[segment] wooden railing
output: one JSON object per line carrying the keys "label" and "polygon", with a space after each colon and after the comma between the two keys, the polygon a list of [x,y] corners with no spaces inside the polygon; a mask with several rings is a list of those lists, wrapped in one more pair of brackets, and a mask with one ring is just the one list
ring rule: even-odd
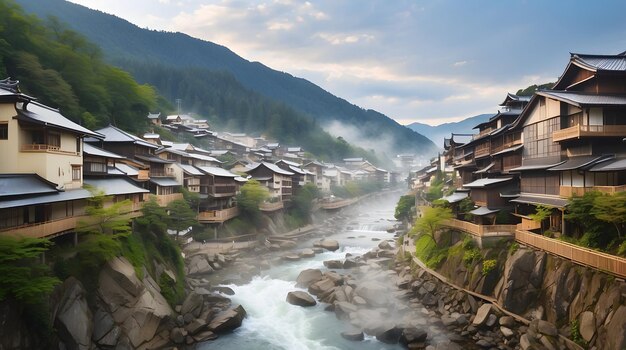
{"label": "wooden railing", "polygon": [[172,193],[174,194],[160,195],[156,195],[156,199],[158,204],[161,206],[166,206],[171,202],[175,200],[183,199],[183,197],[182,193]]}
{"label": "wooden railing", "polygon": [[272,203],[268,202],[264,202],[259,205],[259,209],[262,211],[275,211],[283,208],[285,206],[284,205],[282,201],[277,201],[279,202],[274,202]]}
{"label": "wooden railing", "polygon": [[212,210],[200,212],[197,217],[199,222],[223,222],[235,217],[238,216],[239,212],[237,207],[232,207],[234,208],[230,208],[219,210]]}
{"label": "wooden railing", "polygon": [[442,223],[444,226],[460,230],[478,237],[499,236],[513,236],[516,229],[516,225],[480,225],[456,219],[449,219]]}
{"label": "wooden railing", "polygon": [[521,139],[517,139],[512,141],[507,142],[502,145],[497,147],[492,150],[492,153],[496,153],[508,148],[518,145],[522,143],[522,141]]}
{"label": "wooden railing", "polygon": [[474,155],[475,158],[487,155],[489,155],[490,151],[490,147],[488,142],[484,145],[476,147]]}
{"label": "wooden railing", "polygon": [[347,199],[334,201],[330,201],[322,202],[321,204],[321,208],[327,210],[332,209],[336,209],[341,208],[355,203],[360,199],[358,198],[354,198],[350,199]]}
{"label": "wooden railing", "polygon": [[568,198],[575,195],[580,196],[584,195],[586,192],[597,191],[604,193],[613,194],[626,191],[626,185],[619,186],[604,186],[582,187],[560,186],[560,191],[559,196]]}
{"label": "wooden railing", "polygon": [[60,153],[70,155],[77,155],[77,152],[71,151],[65,151],[60,149],[60,146],[57,146],[45,144],[23,144],[20,149],[23,152],[43,152]]}
{"label": "wooden railing", "polygon": [[534,247],[570,260],[576,263],[594,268],[624,278],[626,277],[626,259],[608,254],[577,246],[573,244],[535,234],[531,232],[522,230],[515,230],[515,238],[517,242]]}
{"label": "wooden railing", "polygon": [[622,137],[626,136],[626,125],[578,125],[555,131],[553,134],[553,141],[560,141],[588,136],[605,137]]}
{"label": "wooden railing", "polygon": [[[73,231],[81,221],[86,222],[90,221],[90,217],[86,215],[80,215],[76,216],[73,216],[42,222],[22,225],[20,226],[2,229],[0,230],[0,234],[4,234],[36,238],[53,237],[69,231]],[[140,209],[144,206],[142,202],[136,202],[138,203],[133,203],[125,210],[121,213],[124,217],[129,219],[137,217],[141,215]]]}

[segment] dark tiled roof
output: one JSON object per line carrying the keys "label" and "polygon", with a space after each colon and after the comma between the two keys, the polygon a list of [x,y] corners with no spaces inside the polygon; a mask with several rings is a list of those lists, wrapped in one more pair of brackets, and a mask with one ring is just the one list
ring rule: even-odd
{"label": "dark tiled roof", "polygon": [[135,186],[135,185],[123,178],[118,177],[112,178],[84,179],[84,183],[97,189],[103,191],[107,195],[119,195],[137,193],[145,193],[150,192],[146,189]]}
{"label": "dark tiled roof", "polygon": [[109,158],[116,159],[121,159],[126,158],[122,156],[102,149],[94,146],[88,143],[84,143],[83,146],[83,153],[89,155]]}
{"label": "dark tiled roof", "polygon": [[173,178],[163,177],[157,178],[153,178],[151,177],[149,181],[159,186],[165,187],[174,186],[180,186],[180,184]]}
{"label": "dark tiled roof", "polygon": [[572,54],[572,59],[574,62],[594,70],[619,71],[626,71],[626,56],[622,55],[602,55],[580,54]]}
{"label": "dark tiled roof", "polygon": [[0,174],[0,197],[19,196],[38,194],[57,193],[56,185],[46,180],[35,174]]}
{"label": "dark tiled roof", "polygon": [[7,200],[0,200],[0,209],[9,208],[51,203],[74,200],[83,199],[92,197],[91,193],[85,189],[75,189],[62,192],[51,193],[17,198],[19,199]]}
{"label": "dark tiled roof", "polygon": [[510,200],[510,202],[538,205],[542,205],[550,207],[564,208],[568,204],[568,200],[556,197],[528,194],[522,194],[518,198]]}
{"label": "dark tiled roof", "polygon": [[18,119],[24,121],[42,125],[50,126],[82,135],[95,137],[98,138],[102,138],[101,134],[94,132],[75,123],[61,115],[59,111],[46,106],[37,102],[31,102],[26,105],[26,109],[17,109],[18,115]]}
{"label": "dark tiled roof", "polygon": [[593,106],[597,105],[608,106],[626,106],[626,95],[600,95],[576,92],[547,90],[542,90],[537,92],[538,95],[547,97],[579,106]]}
{"label": "dark tiled roof", "polygon": [[573,157],[568,159],[563,163],[547,170],[552,171],[561,171],[574,170],[582,168],[586,168],[590,167],[599,161],[607,157],[597,156],[579,156]]}
{"label": "dark tiled roof", "polygon": [[[136,136],[122,130],[112,125],[106,127],[96,131],[104,136],[104,142],[130,142],[141,145],[147,147],[156,149],[159,148],[158,146],[148,142]],[[93,140],[88,140],[86,141],[90,142]]]}

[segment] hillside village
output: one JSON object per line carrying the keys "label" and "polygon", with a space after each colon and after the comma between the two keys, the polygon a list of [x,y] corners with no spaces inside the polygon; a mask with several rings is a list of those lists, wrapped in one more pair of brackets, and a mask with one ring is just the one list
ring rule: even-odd
{"label": "hillside village", "polygon": [[484,240],[505,237],[621,277],[626,277],[626,260],[615,255],[626,256],[626,244],[623,239],[626,196],[626,109],[625,82],[626,52],[615,55],[572,54],[563,73],[551,89],[537,90],[532,97],[506,94],[498,114],[475,126],[477,134],[453,134],[443,142],[444,152],[427,166],[413,173],[411,187],[415,190],[417,207],[438,202],[450,208],[454,216],[443,225],[457,229]]}
{"label": "hillside village", "polygon": [[[203,149],[190,144],[162,140],[158,134],[150,132],[142,135],[133,135],[112,125],[96,130],[89,130],[67,119],[57,110],[37,102],[36,98],[20,93],[18,81],[0,80],[0,148],[3,152],[3,160],[0,164],[3,190],[0,194],[0,232],[39,238],[60,236],[74,231],[80,220],[84,219],[87,200],[94,195],[88,188],[104,191],[112,203],[129,200],[133,203],[127,210],[129,217],[139,216],[143,204],[152,196],[163,207],[178,199],[183,199],[183,190],[197,194],[200,199],[197,209],[198,222],[207,225],[222,224],[238,215],[236,196],[247,180],[258,180],[270,195],[260,206],[261,211],[269,213],[282,210],[290,205],[291,197],[307,184],[314,184],[324,196],[319,202],[321,209],[327,204],[336,207],[345,199],[334,195],[333,190],[352,182],[375,182],[389,186],[399,182],[399,174],[379,168],[362,158],[344,159],[343,164],[330,164],[313,159],[300,147],[289,147],[261,138],[253,138],[244,134],[220,133],[211,130],[206,120],[198,120],[185,115],[162,116],[158,113],[146,115],[146,120],[154,126],[168,130],[174,134],[203,140],[211,148]],[[231,160],[228,164],[218,158]]]}

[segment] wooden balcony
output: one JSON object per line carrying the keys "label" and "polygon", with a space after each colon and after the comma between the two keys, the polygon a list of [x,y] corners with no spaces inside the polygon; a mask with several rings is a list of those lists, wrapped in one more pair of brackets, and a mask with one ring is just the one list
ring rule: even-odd
{"label": "wooden balcony", "polygon": [[149,172],[148,170],[138,170],[138,174],[137,179],[140,180],[149,180],[150,177]]}
{"label": "wooden balcony", "polygon": [[77,216],[75,217],[70,217],[54,220],[38,223],[29,224],[5,229],[1,231],[4,234],[35,238],[39,238],[56,236],[75,229],[79,220],[85,218],[82,216]]}
{"label": "wooden balcony", "polygon": [[456,219],[450,219],[443,222],[443,225],[450,228],[457,229],[475,236],[480,237],[489,237],[512,236],[514,235],[516,229],[516,225],[480,225]]}
{"label": "wooden balcony", "polygon": [[212,185],[208,186],[202,184],[200,192],[204,194],[210,195],[212,197],[217,198],[224,197],[228,197],[236,195],[236,185]]}
{"label": "wooden balcony", "polygon": [[614,275],[622,278],[626,278],[626,259],[586,248],[555,239],[550,238],[524,230],[515,230],[515,240],[520,243],[539,249],[572,261],[581,265],[588,266]]}
{"label": "wooden balcony", "polygon": [[237,207],[232,207],[234,208],[230,208],[219,210],[212,210],[200,212],[198,215],[198,221],[202,223],[221,223],[238,216],[239,212]]}
{"label": "wooden balcony", "polygon": [[562,197],[568,198],[574,196],[583,196],[586,192],[597,191],[604,193],[610,194],[614,194],[618,192],[622,192],[626,191],[626,185],[622,185],[620,186],[604,186],[582,187],[560,186],[560,190],[559,195]]}
{"label": "wooden balcony", "polygon": [[577,139],[583,137],[626,137],[626,125],[579,125],[555,131],[553,134],[553,140],[555,142],[573,139]]}
{"label": "wooden balcony", "polygon": [[279,202],[274,202],[272,203],[268,202],[264,202],[259,205],[259,210],[269,212],[279,210],[284,208],[284,205],[282,201],[277,201]]}
{"label": "wooden balcony", "polygon": [[46,144],[23,144],[20,149],[23,152],[40,152],[55,153],[71,155],[78,155],[74,152],[65,151],[61,150],[59,146],[50,145]]}
{"label": "wooden balcony", "polygon": [[158,204],[163,207],[168,205],[171,202],[176,200],[183,199],[183,197],[182,193],[172,193],[174,194],[160,195],[156,195],[156,199]]}
{"label": "wooden balcony", "polygon": [[483,147],[485,148],[476,149],[474,155],[475,158],[479,158],[484,156],[488,156],[490,153],[489,147]]}

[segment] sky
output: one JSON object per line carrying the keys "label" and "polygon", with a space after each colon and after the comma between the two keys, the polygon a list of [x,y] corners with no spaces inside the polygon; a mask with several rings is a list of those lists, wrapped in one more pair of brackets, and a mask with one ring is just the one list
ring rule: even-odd
{"label": "sky", "polygon": [[260,62],[274,69],[307,79],[334,94],[366,109],[375,109],[403,124],[418,122],[434,125],[455,121],[483,113],[495,113],[507,92],[515,92],[530,85],[556,81],[566,66],[571,53],[615,54],[626,50],[626,1],[612,1],[474,0],[434,0],[414,1],[334,0],[312,1],[272,0],[262,1],[212,0],[70,0],[76,3],[121,17],[143,28],[180,32],[225,46],[247,60]]}

